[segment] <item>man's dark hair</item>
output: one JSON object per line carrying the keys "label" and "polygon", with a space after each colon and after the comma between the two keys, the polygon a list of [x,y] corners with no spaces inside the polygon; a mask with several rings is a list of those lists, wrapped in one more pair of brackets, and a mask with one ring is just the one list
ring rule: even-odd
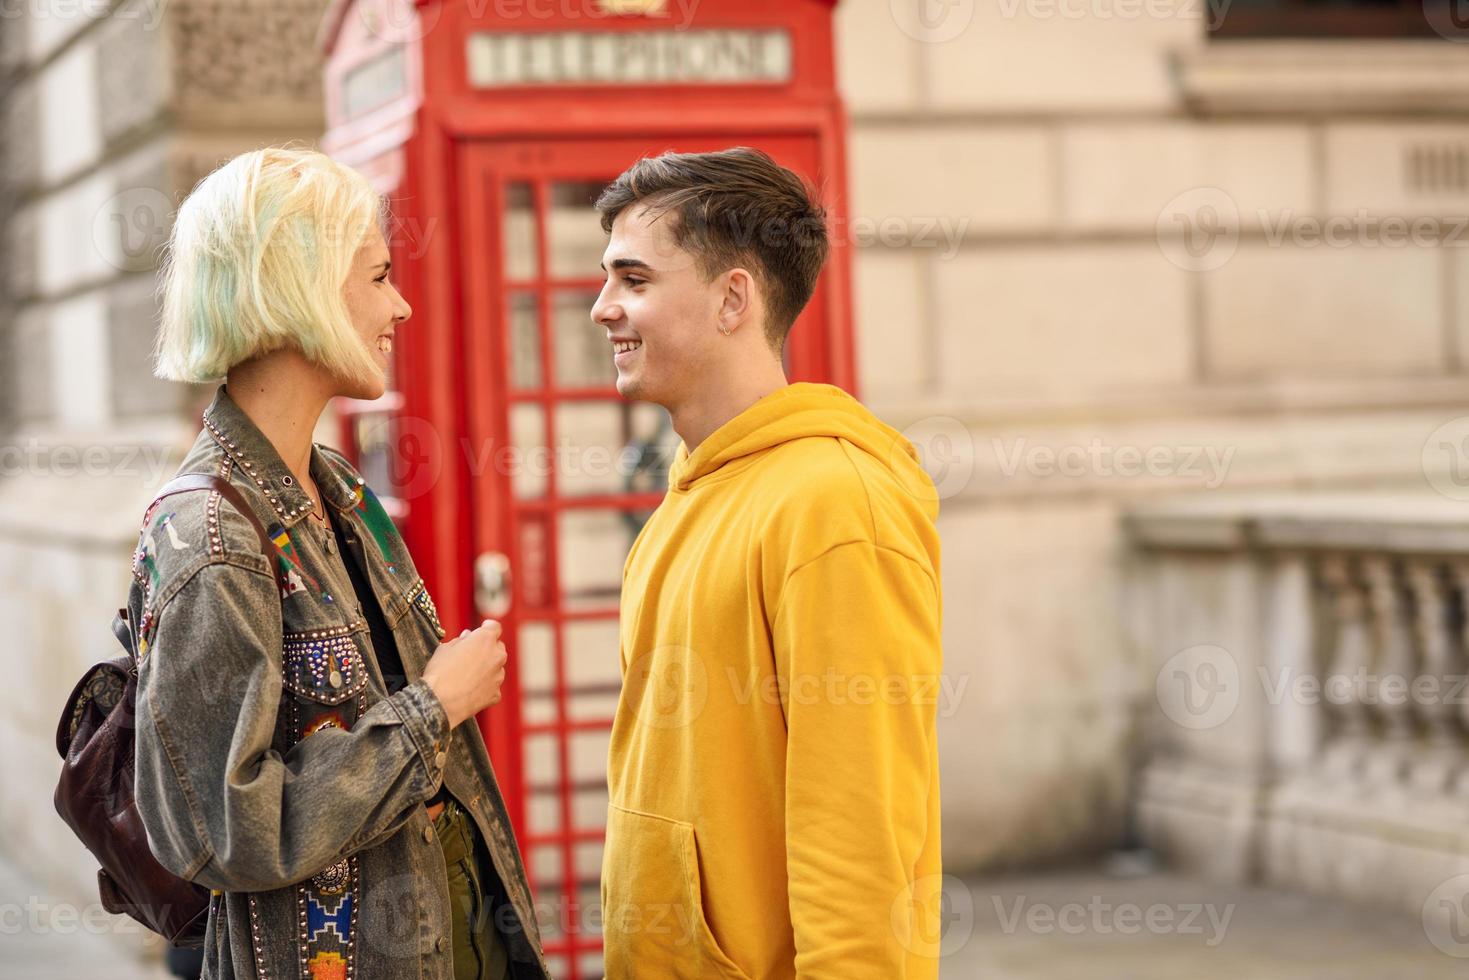
{"label": "man's dark hair", "polygon": [[713,153],[664,155],[641,159],[607,187],[595,204],[603,227],[609,234],[618,216],[636,203],[676,218],[671,228],[679,246],[694,255],[704,276],[709,278],[738,265],[750,266],[769,306],[765,332],[774,349],[780,351],[795,320],[810,299],[829,251],[825,211],[803,180],[759,150],[739,147]]}

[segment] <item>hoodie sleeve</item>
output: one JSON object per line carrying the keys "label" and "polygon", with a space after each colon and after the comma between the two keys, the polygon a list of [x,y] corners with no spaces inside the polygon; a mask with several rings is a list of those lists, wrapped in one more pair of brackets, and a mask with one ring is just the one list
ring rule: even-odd
{"label": "hoodie sleeve", "polygon": [[841,543],[797,568],[786,580],[773,628],[777,667],[785,694],[788,726],[785,830],[790,909],[795,935],[797,976],[804,980],[936,978],[938,961],[930,939],[937,935],[930,902],[913,903],[915,884],[938,875],[938,789],[936,719],[941,668],[940,601],[931,569],[910,557],[869,542]]}

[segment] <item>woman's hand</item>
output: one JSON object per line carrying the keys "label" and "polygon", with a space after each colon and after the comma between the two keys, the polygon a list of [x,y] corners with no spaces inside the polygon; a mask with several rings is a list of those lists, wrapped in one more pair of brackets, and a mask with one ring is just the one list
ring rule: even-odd
{"label": "woman's hand", "polygon": [[478,629],[465,631],[458,637],[439,646],[429,660],[422,677],[442,704],[449,718],[450,727],[454,728],[486,707],[499,703],[508,655],[504,644],[499,642],[502,626],[494,620],[486,620]]}

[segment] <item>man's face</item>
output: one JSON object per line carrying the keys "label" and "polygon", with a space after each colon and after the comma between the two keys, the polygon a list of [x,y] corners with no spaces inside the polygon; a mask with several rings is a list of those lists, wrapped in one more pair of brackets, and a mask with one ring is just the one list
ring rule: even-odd
{"label": "man's face", "polygon": [[723,299],[723,276],[706,282],[694,257],[676,244],[671,227],[677,215],[649,213],[644,206],[634,205],[618,215],[601,265],[608,278],[591,312],[592,320],[606,330],[617,371],[617,388],[622,397],[676,407],[716,369],[719,331],[718,316]]}

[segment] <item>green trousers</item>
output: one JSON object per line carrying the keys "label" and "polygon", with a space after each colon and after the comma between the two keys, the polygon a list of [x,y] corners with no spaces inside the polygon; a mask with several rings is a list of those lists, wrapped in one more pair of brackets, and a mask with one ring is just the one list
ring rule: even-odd
{"label": "green trousers", "polygon": [[434,822],[434,828],[442,850],[447,872],[453,919],[452,929],[454,973],[455,980],[508,980],[508,959],[504,944],[495,927],[495,912],[486,883],[495,873],[492,862],[479,840],[471,817],[451,798]]}

